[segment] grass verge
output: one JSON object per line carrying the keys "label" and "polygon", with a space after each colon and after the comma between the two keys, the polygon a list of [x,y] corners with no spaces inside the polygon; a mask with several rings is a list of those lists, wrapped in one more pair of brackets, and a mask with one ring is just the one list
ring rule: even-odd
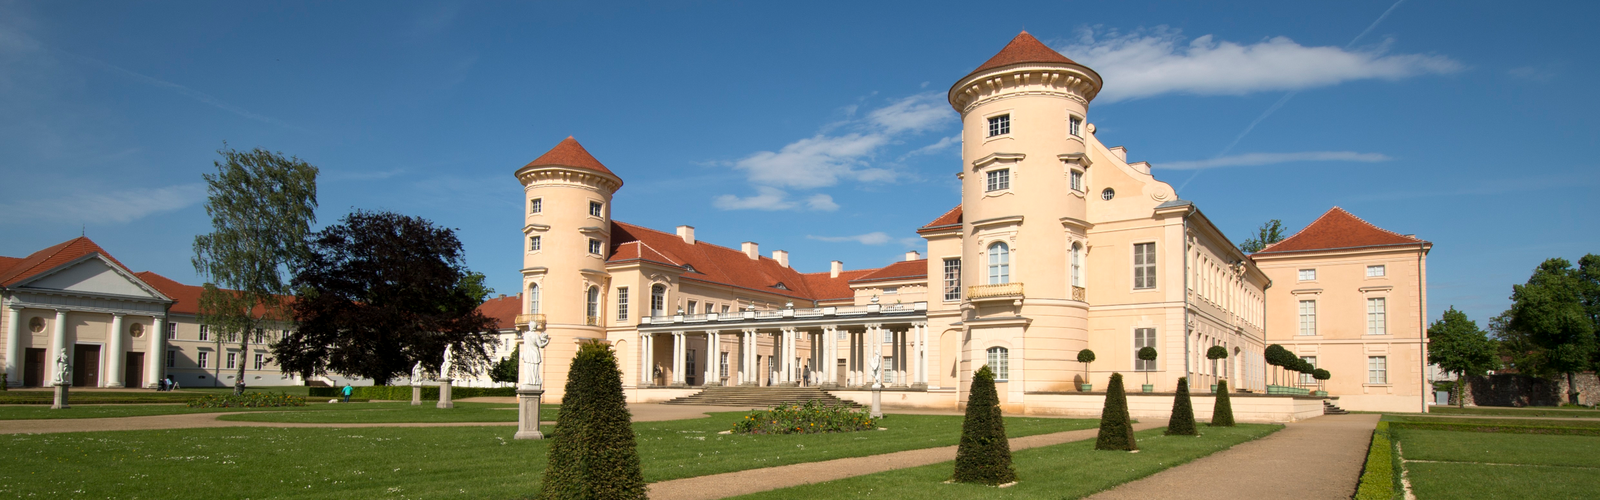
{"label": "grass verge", "polygon": [[[219,420],[238,421],[292,423],[432,423],[461,422],[516,422],[518,414],[515,405],[490,403],[458,403],[451,409],[439,409],[430,404],[412,406],[408,403],[373,403],[342,405],[322,405],[334,409],[314,412],[291,411],[242,413],[219,416]],[[554,421],[560,408],[546,405],[541,412],[541,418],[547,421]]]}
{"label": "grass verge", "polygon": [[1451,431],[1427,429],[1402,428],[1391,431],[1403,444],[1407,470],[1413,493],[1419,498],[1483,499],[1504,498],[1593,498],[1600,489],[1600,437],[1567,435],[1532,435],[1516,433]]}
{"label": "grass verge", "polygon": [[1504,407],[1468,407],[1464,408],[1440,406],[1429,407],[1429,414],[1448,415],[1503,416],[1526,418],[1548,418],[1552,417],[1565,418],[1595,418],[1600,419],[1600,410],[1576,408],[1542,407],[1524,407],[1520,408]]}
{"label": "grass verge", "polygon": [[1399,473],[1398,460],[1392,440],[1389,422],[1379,422],[1374,430],[1369,447],[1369,452],[1360,479],[1355,497],[1356,500],[1385,500],[1402,497],[1402,491],[1399,485]]}
{"label": "grass verge", "polygon": [[1093,439],[1018,451],[1012,455],[1019,482],[1013,486],[1002,489],[977,485],[943,483],[952,475],[953,461],[765,492],[738,498],[805,499],[867,498],[871,497],[960,499],[965,498],[1033,498],[1048,499],[1079,498],[1174,467],[1282,429],[1282,425],[1240,424],[1235,427],[1203,428],[1201,436],[1163,436],[1164,428],[1137,432],[1141,453],[1095,451]]}

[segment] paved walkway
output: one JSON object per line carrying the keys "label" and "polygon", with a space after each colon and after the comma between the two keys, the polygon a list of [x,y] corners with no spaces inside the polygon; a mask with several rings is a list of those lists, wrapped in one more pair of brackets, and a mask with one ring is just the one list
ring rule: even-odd
{"label": "paved walkway", "polygon": [[[0,434],[79,432],[230,427],[297,427],[320,428],[396,427],[457,427],[480,426],[515,426],[517,422],[446,422],[424,423],[304,423],[225,421],[217,417],[241,412],[219,412],[166,415],[101,418],[12,420],[0,420]],[[749,409],[741,407],[666,405],[649,403],[629,405],[635,422],[677,420],[709,417],[709,412],[743,411]],[[547,425],[553,425],[554,421],[546,421]]]}
{"label": "paved walkway", "polygon": [[1349,499],[1355,491],[1367,453],[1372,433],[1380,414],[1323,416],[1301,422],[1288,424],[1285,429],[1267,436],[1089,497],[1094,500],[1129,499]]}
{"label": "paved walkway", "polygon": [[[705,500],[729,497],[846,478],[887,471],[952,461],[956,459],[957,445],[860,457],[806,463],[657,482],[649,485],[649,497],[653,500]],[[1013,451],[1096,438],[1098,427],[1088,429],[1016,438],[1009,441]],[[1133,426],[1136,431],[1165,426],[1165,422],[1138,423]]]}

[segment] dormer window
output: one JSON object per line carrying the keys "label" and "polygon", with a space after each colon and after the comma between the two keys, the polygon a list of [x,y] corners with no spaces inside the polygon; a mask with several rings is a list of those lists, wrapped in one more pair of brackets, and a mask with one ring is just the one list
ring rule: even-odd
{"label": "dormer window", "polygon": [[1075,116],[1069,117],[1069,134],[1076,137],[1082,137],[1082,129],[1083,119]]}
{"label": "dormer window", "polygon": [[693,266],[689,264],[685,264],[684,269],[688,272],[698,272]]}
{"label": "dormer window", "polygon": [[603,205],[601,202],[591,201],[589,204],[589,215],[596,217],[603,217]]}
{"label": "dormer window", "polygon": [[773,284],[773,288],[781,290],[789,290],[789,289],[784,283],[780,282],[774,285]]}
{"label": "dormer window", "polygon": [[1002,135],[1006,135],[1010,133],[1010,123],[1009,114],[1005,114],[988,118],[988,137],[993,137]]}

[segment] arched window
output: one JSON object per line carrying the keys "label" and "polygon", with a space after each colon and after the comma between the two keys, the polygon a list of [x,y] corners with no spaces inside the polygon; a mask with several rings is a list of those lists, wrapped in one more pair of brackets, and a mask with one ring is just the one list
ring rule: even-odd
{"label": "arched window", "polygon": [[988,365],[995,374],[996,381],[1004,381],[1008,380],[1009,371],[1008,348],[998,347],[992,347],[987,350]]}
{"label": "arched window", "polygon": [[592,286],[587,290],[586,311],[586,324],[593,326],[598,325],[599,313],[599,300],[600,292],[598,286]]}
{"label": "arched window", "polygon": [[651,315],[657,317],[665,315],[665,306],[666,286],[658,284],[652,286],[650,303]]}
{"label": "arched window", "polygon": [[540,288],[538,284],[529,284],[528,296],[529,300],[528,305],[528,314],[540,314]]}
{"label": "arched window", "polygon": [[1071,253],[1071,282],[1072,286],[1079,287],[1083,287],[1082,272],[1083,257],[1082,252],[1082,244],[1074,242],[1072,246]]}
{"label": "arched window", "polygon": [[996,242],[988,247],[989,259],[989,284],[1006,284],[1010,282],[1009,263],[1009,248],[1004,242]]}

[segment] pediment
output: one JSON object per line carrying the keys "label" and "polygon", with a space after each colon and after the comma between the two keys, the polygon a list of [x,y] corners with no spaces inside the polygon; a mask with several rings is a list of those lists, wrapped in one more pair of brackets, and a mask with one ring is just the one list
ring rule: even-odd
{"label": "pediment", "polygon": [[19,288],[53,290],[103,295],[133,297],[160,300],[170,300],[145,283],[98,255],[90,255],[73,262],[64,264],[56,269],[48,271],[18,285]]}

